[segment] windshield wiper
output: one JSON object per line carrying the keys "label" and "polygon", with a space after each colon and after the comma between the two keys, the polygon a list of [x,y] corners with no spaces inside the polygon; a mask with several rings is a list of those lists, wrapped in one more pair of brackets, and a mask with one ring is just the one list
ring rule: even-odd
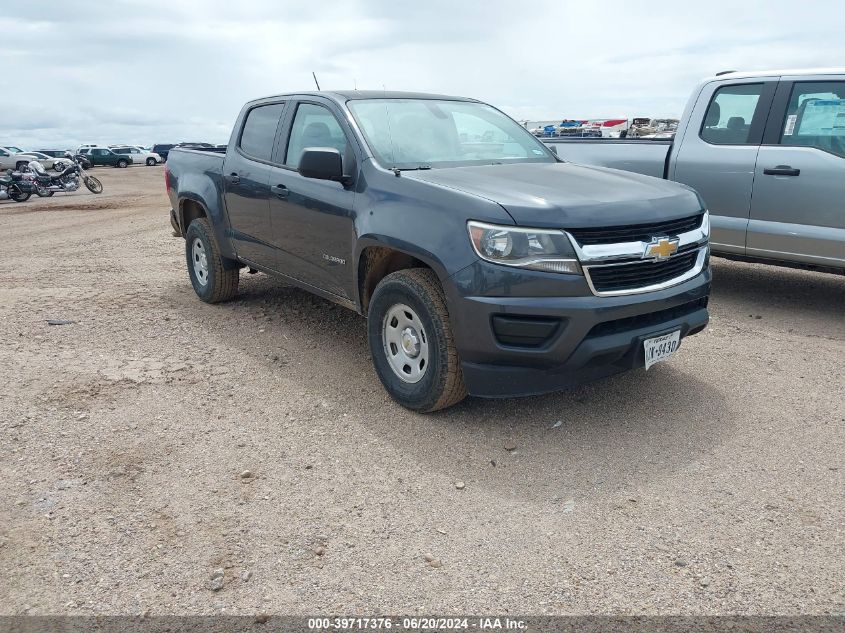
{"label": "windshield wiper", "polygon": [[395,166],[391,168],[395,175],[395,176],[399,177],[402,171],[428,170],[432,169],[431,165],[425,164],[421,164],[413,167],[404,167],[400,168]]}

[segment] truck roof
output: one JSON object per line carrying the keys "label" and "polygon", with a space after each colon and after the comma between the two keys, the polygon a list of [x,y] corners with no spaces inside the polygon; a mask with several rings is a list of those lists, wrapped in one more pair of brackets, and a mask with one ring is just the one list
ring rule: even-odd
{"label": "truck roof", "polygon": [[377,99],[425,99],[459,101],[477,101],[470,98],[429,93],[404,91],[368,90],[356,90],[324,91],[316,91],[294,92],[267,96],[251,101],[258,101],[271,98],[280,97],[305,96],[319,96],[331,98],[339,102],[344,102],[350,100]]}
{"label": "truck roof", "polygon": [[705,78],[705,82],[728,79],[780,76],[834,75],[832,74],[845,75],[845,68],[807,68],[803,69],[783,69],[748,71],[729,71]]}

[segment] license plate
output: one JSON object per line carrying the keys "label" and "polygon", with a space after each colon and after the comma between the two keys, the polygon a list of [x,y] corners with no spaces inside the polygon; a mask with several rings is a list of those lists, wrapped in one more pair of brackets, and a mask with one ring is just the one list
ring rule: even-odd
{"label": "license plate", "polygon": [[644,340],[645,368],[647,370],[654,364],[670,357],[676,352],[679,346],[680,338],[680,330],[662,336]]}

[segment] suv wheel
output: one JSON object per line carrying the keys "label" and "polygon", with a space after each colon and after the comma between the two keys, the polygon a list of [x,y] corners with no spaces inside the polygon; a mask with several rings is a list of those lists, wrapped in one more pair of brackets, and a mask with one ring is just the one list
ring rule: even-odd
{"label": "suv wheel", "polygon": [[146,163],[147,166],[155,166],[157,163],[156,159],[151,157],[149,158],[147,158]]}
{"label": "suv wheel", "polygon": [[124,159],[120,159],[117,163],[117,167],[120,168],[127,168],[128,166],[128,162]]}
{"label": "suv wheel", "polygon": [[370,302],[368,313],[368,336],[370,349],[376,371],[384,387],[395,400],[407,408],[422,412],[429,412],[448,407],[460,402],[466,395],[458,354],[454,345],[445,296],[436,275],[430,269],[416,268],[393,273],[385,277],[378,285]]}
{"label": "suv wheel", "polygon": [[239,281],[239,267],[236,262],[223,258],[209,223],[206,218],[198,218],[191,223],[186,234],[186,259],[190,279],[195,292],[202,301],[209,303],[221,302],[233,298],[237,292]]}

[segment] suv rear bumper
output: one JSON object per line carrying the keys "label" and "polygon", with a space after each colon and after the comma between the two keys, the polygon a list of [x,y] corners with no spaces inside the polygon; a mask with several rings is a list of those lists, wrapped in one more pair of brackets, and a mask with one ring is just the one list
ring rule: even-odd
{"label": "suv rear bumper", "polygon": [[[581,286],[580,296],[554,296],[528,297],[518,296],[521,284],[509,288],[509,296],[499,297],[465,295],[460,292],[469,288],[461,280],[461,273],[452,278],[458,285],[449,288],[449,306],[455,342],[461,357],[465,385],[471,395],[486,397],[505,397],[545,393],[573,386],[644,366],[643,343],[645,339],[680,330],[682,339],[701,331],[708,323],[707,301],[710,289],[711,274],[708,267],[703,273],[684,283],[653,293],[613,297],[597,297],[591,294],[583,279],[568,275],[559,277],[561,294],[571,294]],[[537,289],[537,274],[526,274],[527,288]],[[554,274],[538,273],[552,278],[547,280],[554,285]]]}

